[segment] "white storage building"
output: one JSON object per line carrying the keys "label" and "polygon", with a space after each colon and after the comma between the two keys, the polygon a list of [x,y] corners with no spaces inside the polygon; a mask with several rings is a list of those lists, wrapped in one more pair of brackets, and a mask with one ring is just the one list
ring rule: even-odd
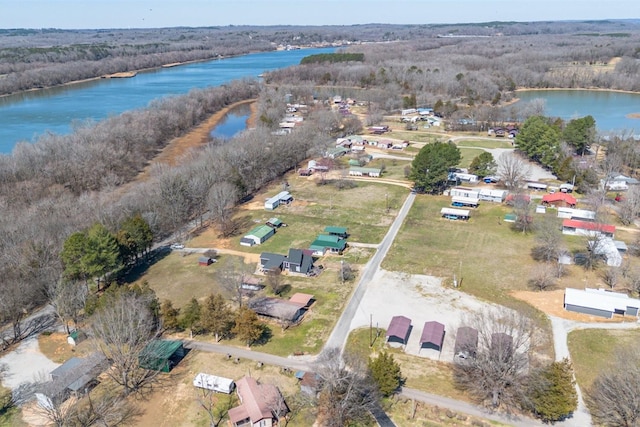
{"label": "white storage building", "polygon": [[640,309],[640,300],[628,297],[628,295],[599,289],[592,289],[588,288],[581,290],[570,288],[565,289],[564,306],[565,310],[607,318],[612,318],[614,314],[631,315],[637,317]]}

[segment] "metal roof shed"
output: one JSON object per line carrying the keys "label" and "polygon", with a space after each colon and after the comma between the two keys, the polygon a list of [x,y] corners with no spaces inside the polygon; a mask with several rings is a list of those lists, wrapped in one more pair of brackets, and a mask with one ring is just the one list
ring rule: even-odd
{"label": "metal roof shed", "polygon": [[164,372],[168,372],[186,355],[182,341],[176,340],[153,340],[143,349],[138,357],[140,367],[151,370],[155,370]]}
{"label": "metal roof shed", "polygon": [[436,350],[441,351],[445,333],[445,326],[439,322],[433,321],[429,321],[424,324],[423,330],[420,341],[420,348],[430,348]]}
{"label": "metal roof shed", "polygon": [[478,345],[478,331],[472,327],[464,326],[458,328],[454,348],[454,354],[457,356],[462,358],[475,357]]}
{"label": "metal roof shed", "polygon": [[387,343],[398,343],[406,345],[412,328],[411,319],[404,316],[393,316],[386,333]]}

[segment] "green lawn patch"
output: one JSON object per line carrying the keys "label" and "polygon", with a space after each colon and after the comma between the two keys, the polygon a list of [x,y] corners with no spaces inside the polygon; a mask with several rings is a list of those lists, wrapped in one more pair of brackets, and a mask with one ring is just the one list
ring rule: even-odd
{"label": "green lawn patch", "polygon": [[484,150],[477,148],[473,148],[461,147],[459,149],[461,153],[462,158],[458,166],[462,168],[468,168],[470,165],[473,159],[484,152]]}
{"label": "green lawn patch", "polygon": [[608,366],[619,348],[629,344],[637,342],[640,338],[640,330],[614,330],[586,329],[584,330],[576,330],[569,333],[568,338],[568,345],[577,381],[583,392],[589,388],[597,376],[604,368]]}
{"label": "green lawn patch", "polygon": [[456,145],[460,147],[464,147],[485,148],[489,149],[498,148],[512,148],[512,144],[509,140],[499,139],[493,140],[479,139],[475,139],[471,138],[468,139],[456,141]]}

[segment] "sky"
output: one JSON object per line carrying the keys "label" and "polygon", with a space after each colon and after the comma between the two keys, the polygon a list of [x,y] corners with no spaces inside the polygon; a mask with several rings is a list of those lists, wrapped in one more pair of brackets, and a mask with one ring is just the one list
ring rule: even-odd
{"label": "sky", "polygon": [[462,23],[497,21],[542,21],[640,18],[640,1],[636,0],[408,0],[0,0],[0,28],[49,28],[72,29],[187,27],[241,25],[344,25],[373,23],[404,24]]}

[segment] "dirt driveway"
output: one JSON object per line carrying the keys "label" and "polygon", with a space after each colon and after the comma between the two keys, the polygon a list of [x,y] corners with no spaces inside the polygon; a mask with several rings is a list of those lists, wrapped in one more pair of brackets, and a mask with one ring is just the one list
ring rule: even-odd
{"label": "dirt driveway", "polygon": [[25,340],[13,351],[0,358],[0,364],[6,364],[8,371],[4,376],[2,382],[4,386],[13,389],[24,383],[33,381],[42,376],[48,377],[49,373],[60,365],[52,361],[40,352],[37,335]]}

